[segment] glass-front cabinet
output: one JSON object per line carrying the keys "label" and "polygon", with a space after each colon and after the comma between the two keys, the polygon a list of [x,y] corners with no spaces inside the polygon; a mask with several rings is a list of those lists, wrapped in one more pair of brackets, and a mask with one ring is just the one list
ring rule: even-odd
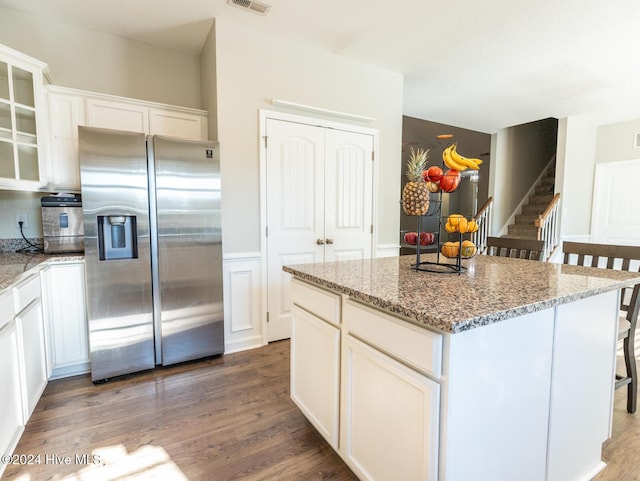
{"label": "glass-front cabinet", "polygon": [[36,189],[46,184],[43,154],[44,149],[42,140],[46,137],[42,131],[40,115],[40,109],[44,107],[43,96],[43,71],[46,65],[21,53],[4,46],[0,45],[0,188]]}

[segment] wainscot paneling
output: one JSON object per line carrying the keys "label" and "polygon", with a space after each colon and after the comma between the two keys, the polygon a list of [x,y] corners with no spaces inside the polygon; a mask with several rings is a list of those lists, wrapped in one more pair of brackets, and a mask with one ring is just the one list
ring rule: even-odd
{"label": "wainscot paneling", "polygon": [[261,310],[260,279],[261,259],[259,253],[224,254],[223,265],[224,312],[225,320],[225,354],[259,347],[263,345],[263,332],[261,320]]}

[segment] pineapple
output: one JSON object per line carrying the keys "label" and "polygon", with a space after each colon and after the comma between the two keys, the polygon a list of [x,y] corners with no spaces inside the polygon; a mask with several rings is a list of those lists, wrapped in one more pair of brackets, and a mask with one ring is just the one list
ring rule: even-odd
{"label": "pineapple", "polygon": [[428,160],[428,150],[423,150],[419,148],[415,151],[412,146],[410,158],[407,164],[407,177],[409,181],[402,190],[402,205],[404,213],[411,216],[418,216],[427,214],[429,206],[429,191],[423,177],[423,172]]}

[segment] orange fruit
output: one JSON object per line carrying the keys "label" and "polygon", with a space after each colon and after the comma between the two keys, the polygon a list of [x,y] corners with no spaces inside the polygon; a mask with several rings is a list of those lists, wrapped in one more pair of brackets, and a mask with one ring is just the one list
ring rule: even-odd
{"label": "orange fruit", "polygon": [[464,218],[461,214],[452,214],[448,216],[447,222],[453,227],[457,227],[461,219],[465,219]]}
{"label": "orange fruit", "polygon": [[455,242],[450,242],[446,242],[442,245],[441,252],[444,256],[449,258],[456,257],[457,257],[459,250],[459,244],[458,242],[454,243]]}
{"label": "orange fruit", "polygon": [[466,240],[462,242],[461,249],[461,256],[466,258],[471,257],[476,254],[476,250],[477,250],[475,245],[472,241],[468,240]]}

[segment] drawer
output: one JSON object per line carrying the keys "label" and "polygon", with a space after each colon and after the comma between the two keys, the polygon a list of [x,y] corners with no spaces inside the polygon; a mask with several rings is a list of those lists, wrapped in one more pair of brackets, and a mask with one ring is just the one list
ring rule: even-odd
{"label": "drawer", "polygon": [[41,294],[40,276],[37,274],[23,281],[15,286],[14,287],[14,293],[15,313],[18,313],[28,305],[35,299],[39,298]]}
{"label": "drawer", "polygon": [[418,370],[439,378],[441,374],[442,356],[442,335],[430,331],[388,314],[376,310],[351,300],[346,300],[343,307],[343,324],[352,335],[400,361]]}
{"label": "drawer", "polygon": [[11,290],[8,290],[0,295],[0,329],[9,321],[14,318],[14,300],[11,294]]}
{"label": "drawer", "polygon": [[341,297],[337,294],[331,292],[314,286],[293,278],[291,282],[291,297],[294,304],[310,312],[316,316],[336,326],[340,325],[340,305]]}

